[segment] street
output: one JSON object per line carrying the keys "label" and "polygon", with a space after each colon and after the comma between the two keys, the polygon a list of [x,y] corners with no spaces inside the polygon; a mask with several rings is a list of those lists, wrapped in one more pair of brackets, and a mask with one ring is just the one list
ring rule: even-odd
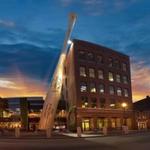
{"label": "street", "polygon": [[146,134],[138,135],[116,136],[103,137],[77,138],[70,138],[42,139],[1,139],[0,142],[0,150],[32,150],[36,149],[37,150],[62,150],[85,150],[83,149],[90,150],[128,150],[133,148],[137,150],[149,150],[150,144],[150,134],[148,133],[144,133]]}

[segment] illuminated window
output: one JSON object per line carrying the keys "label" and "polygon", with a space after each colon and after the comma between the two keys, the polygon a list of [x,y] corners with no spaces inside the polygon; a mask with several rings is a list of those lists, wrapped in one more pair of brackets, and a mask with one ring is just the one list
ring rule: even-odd
{"label": "illuminated window", "polygon": [[113,60],[114,59],[110,58],[107,60],[109,61],[108,64],[109,67],[113,67]]}
{"label": "illuminated window", "polygon": [[96,92],[96,88],[95,83],[90,83],[90,91],[91,93],[95,93]]}
{"label": "illuminated window", "polygon": [[100,98],[99,103],[100,101],[100,108],[104,108],[105,106],[105,98]]}
{"label": "illuminated window", "polygon": [[87,92],[87,84],[84,82],[83,81],[80,85],[80,91],[83,92]]}
{"label": "illuminated window", "polygon": [[118,96],[122,96],[122,90],[119,86],[117,89],[117,94]]}
{"label": "illuminated window", "polygon": [[98,79],[104,79],[104,75],[103,70],[98,70]]}
{"label": "illuminated window", "polygon": [[96,108],[97,106],[97,99],[96,98],[92,98],[91,101],[91,106],[92,108]]}
{"label": "illuminated window", "polygon": [[114,81],[114,77],[112,72],[109,72],[108,76],[109,80],[109,81],[113,82]]}
{"label": "illuminated window", "polygon": [[85,77],[86,77],[86,72],[85,67],[80,67],[80,76]]}
{"label": "illuminated window", "polygon": [[95,70],[93,68],[89,68],[89,77],[94,78],[95,78]]}
{"label": "illuminated window", "polygon": [[94,61],[94,57],[93,53],[88,53],[87,56],[87,60],[90,61]]}
{"label": "illuminated window", "polygon": [[105,91],[104,86],[104,84],[99,84],[99,91],[102,95]]}
{"label": "illuminated window", "polygon": [[113,86],[109,86],[109,91],[110,95],[114,95],[115,94],[115,90]]}
{"label": "illuminated window", "polygon": [[116,74],[116,82],[120,83],[121,81],[121,76],[118,74]]}
{"label": "illuminated window", "polygon": [[84,108],[88,107],[88,98],[83,96],[84,97],[81,97],[82,108]]}
{"label": "illuminated window", "polygon": [[127,71],[127,64],[125,63],[123,63],[122,66],[123,71]]}
{"label": "illuminated window", "polygon": [[110,107],[112,108],[116,108],[116,104],[115,99],[110,99]]}
{"label": "illuminated window", "polygon": [[98,55],[97,58],[97,63],[103,63],[103,57],[100,55]]}
{"label": "illuminated window", "polygon": [[123,76],[123,82],[124,84],[128,84],[128,77],[127,76]]}
{"label": "illuminated window", "polygon": [[128,89],[124,89],[124,95],[125,97],[129,97]]}
{"label": "illuminated window", "polygon": [[86,58],[86,53],[83,51],[79,51],[79,59],[85,60]]}

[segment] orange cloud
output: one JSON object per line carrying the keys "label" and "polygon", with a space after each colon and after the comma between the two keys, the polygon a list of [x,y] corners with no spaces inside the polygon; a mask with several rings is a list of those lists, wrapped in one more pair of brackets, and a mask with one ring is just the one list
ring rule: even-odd
{"label": "orange cloud", "polygon": [[144,61],[140,61],[139,63],[133,64],[132,65],[132,87],[133,101],[136,101],[142,99],[146,97],[146,95],[149,95],[150,93],[150,68],[149,68],[144,65]]}
{"label": "orange cloud", "polygon": [[0,96],[3,97],[11,97],[28,96],[45,96],[47,89],[46,84],[41,82],[41,81],[29,78],[29,77],[28,77],[20,74],[10,78],[11,77],[0,78]]}

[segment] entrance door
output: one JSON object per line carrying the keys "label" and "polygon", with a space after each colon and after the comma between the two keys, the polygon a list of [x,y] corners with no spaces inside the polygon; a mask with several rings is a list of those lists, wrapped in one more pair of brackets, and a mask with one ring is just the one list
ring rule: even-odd
{"label": "entrance door", "polygon": [[88,119],[83,119],[82,122],[82,127],[83,131],[89,131],[90,129],[90,120]]}

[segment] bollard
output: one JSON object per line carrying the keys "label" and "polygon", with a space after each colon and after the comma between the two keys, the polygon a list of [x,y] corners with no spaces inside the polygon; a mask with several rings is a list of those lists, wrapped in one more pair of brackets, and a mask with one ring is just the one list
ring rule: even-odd
{"label": "bollard", "polygon": [[51,138],[51,129],[49,128],[47,129],[46,130],[46,136],[47,138]]}
{"label": "bollard", "polygon": [[20,137],[20,129],[21,128],[17,127],[15,129],[15,137],[18,138]]}
{"label": "bollard", "polygon": [[103,135],[105,135],[106,137],[107,133],[107,127],[103,127]]}
{"label": "bollard", "polygon": [[77,137],[81,137],[81,127],[77,127]]}

